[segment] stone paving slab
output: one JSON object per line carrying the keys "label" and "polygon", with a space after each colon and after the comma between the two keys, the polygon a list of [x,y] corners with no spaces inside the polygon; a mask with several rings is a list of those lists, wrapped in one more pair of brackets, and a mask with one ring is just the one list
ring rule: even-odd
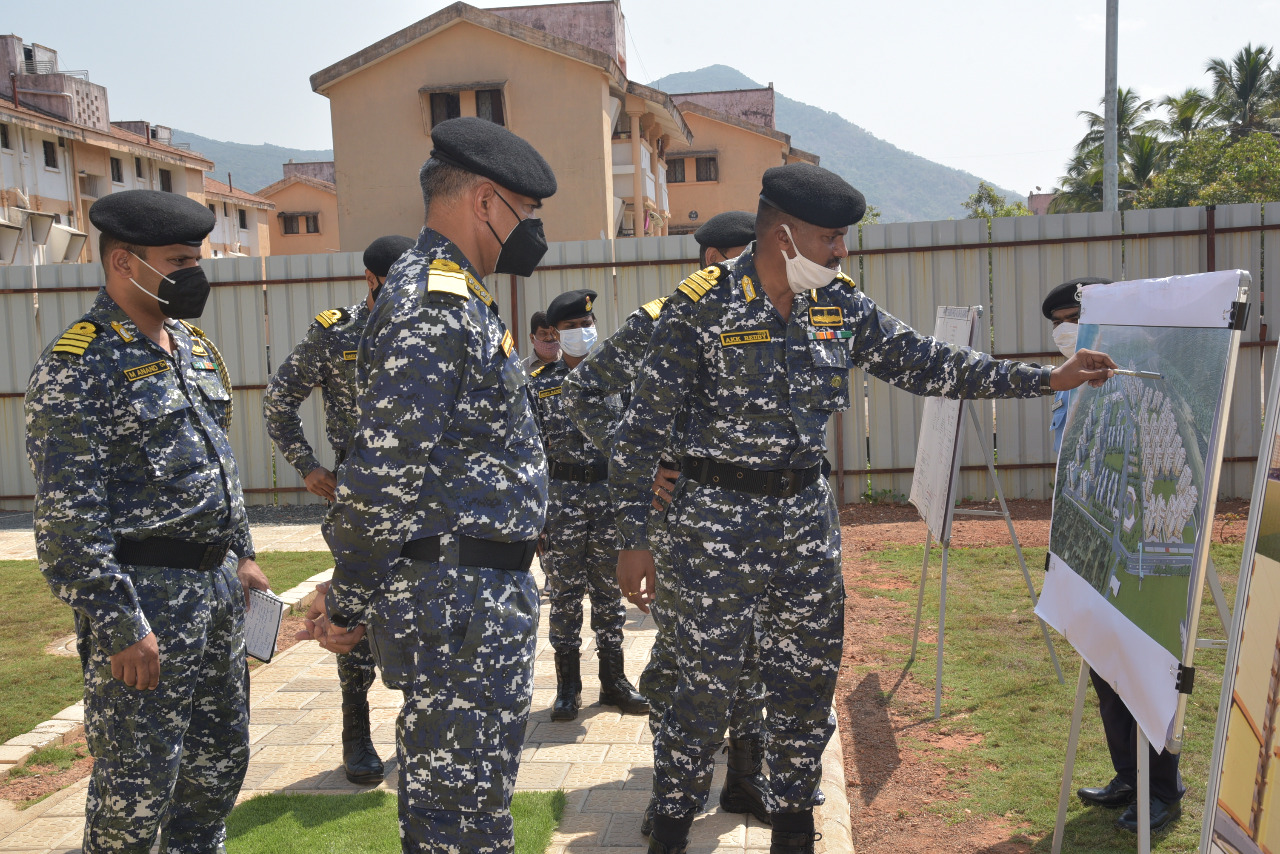
{"label": "stone paving slab", "polygon": [[[637,829],[648,801],[652,777],[652,740],[645,720],[594,703],[599,689],[594,666],[594,645],[588,629],[583,636],[584,707],[576,722],[550,722],[549,711],[554,698],[554,665],[547,638],[547,607],[543,605],[535,666],[535,691],[516,790],[562,789],[567,793],[564,817],[548,848],[549,854],[641,854],[647,845]],[[280,653],[252,673],[250,765],[238,801],[271,792],[356,793],[375,787],[350,784],[341,770],[340,703],[334,656],[306,641]],[[0,854],[60,854],[77,850],[82,834],[87,778],[24,811],[0,811]],[[693,823],[689,854],[768,851],[770,831],[752,817],[723,813],[718,806],[718,792],[725,772],[721,755],[713,779],[711,809]],[[838,731],[822,757],[827,803],[817,810],[820,854],[852,854],[853,850]],[[370,691],[374,740],[388,769],[378,789],[395,791],[398,771],[394,752],[395,720],[401,696],[378,685]],[[629,607],[623,665],[636,682],[652,647],[654,630],[652,619]],[[304,528],[308,531],[254,529],[258,549],[324,549],[315,526],[272,526],[279,529]],[[289,592],[302,608],[325,573]],[[13,546],[13,531],[0,531],[0,559],[8,559]],[[60,723],[81,721],[83,708],[75,705],[59,715]],[[0,763],[7,756],[0,745]]]}

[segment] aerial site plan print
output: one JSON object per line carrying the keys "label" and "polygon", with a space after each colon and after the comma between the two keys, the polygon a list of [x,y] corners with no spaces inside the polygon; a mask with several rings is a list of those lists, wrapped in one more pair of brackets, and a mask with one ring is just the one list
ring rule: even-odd
{"label": "aerial site plan print", "polygon": [[1175,682],[1189,632],[1193,632],[1207,551],[1206,520],[1211,519],[1238,333],[1230,328],[1233,307],[1240,298],[1241,273],[1233,271],[1090,286],[1084,289],[1078,347],[1106,352],[1124,371],[1099,388],[1081,387],[1069,412],[1056,472],[1048,570],[1038,615],[1068,638],[1093,669],[1116,688],[1153,744],[1166,744],[1178,705]]}

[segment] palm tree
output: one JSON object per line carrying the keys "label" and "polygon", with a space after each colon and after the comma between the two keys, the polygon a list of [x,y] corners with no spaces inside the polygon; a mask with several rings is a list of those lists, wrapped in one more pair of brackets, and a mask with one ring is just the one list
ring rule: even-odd
{"label": "palm tree", "polygon": [[[1145,118],[1155,105],[1151,100],[1140,100],[1135,90],[1121,87],[1117,93],[1117,138],[1119,151],[1123,154],[1131,136],[1136,133],[1154,134],[1160,132],[1161,124],[1158,120]],[[1087,120],[1088,131],[1076,146],[1075,151],[1077,155],[1083,154],[1091,149],[1102,146],[1104,138],[1105,118],[1097,113],[1085,110],[1077,114]],[[1105,106],[1105,97],[1100,103]]]}
{"label": "palm tree", "polygon": [[1049,213],[1066,213],[1102,210],[1102,184],[1103,176],[1102,147],[1098,145],[1082,153],[1075,154],[1066,167],[1066,174],[1060,178],[1058,187],[1048,209]]}
{"label": "palm tree", "polygon": [[1161,123],[1161,133],[1168,139],[1186,141],[1197,131],[1207,127],[1213,119],[1214,111],[1210,97],[1203,91],[1194,87],[1188,87],[1181,95],[1166,95],[1159,102],[1159,106],[1167,109],[1169,117]]}
{"label": "palm tree", "polygon": [[1229,63],[1221,58],[1210,59],[1205,71],[1213,77],[1213,96],[1215,112],[1236,138],[1258,131],[1280,132],[1280,71],[1272,67],[1273,50],[1265,45],[1254,47],[1250,43],[1238,52]]}
{"label": "palm tree", "polygon": [[1130,195],[1147,186],[1151,179],[1166,168],[1170,163],[1171,146],[1152,135],[1144,134],[1135,134],[1130,139],[1121,173],[1120,190]]}

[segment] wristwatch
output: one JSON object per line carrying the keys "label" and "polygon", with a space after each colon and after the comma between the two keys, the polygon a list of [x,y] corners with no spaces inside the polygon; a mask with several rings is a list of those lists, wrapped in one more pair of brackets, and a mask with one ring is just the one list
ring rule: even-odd
{"label": "wristwatch", "polygon": [[1051,379],[1054,368],[1047,365],[1041,367],[1041,380],[1040,387],[1042,395],[1049,395],[1054,393],[1051,383]]}

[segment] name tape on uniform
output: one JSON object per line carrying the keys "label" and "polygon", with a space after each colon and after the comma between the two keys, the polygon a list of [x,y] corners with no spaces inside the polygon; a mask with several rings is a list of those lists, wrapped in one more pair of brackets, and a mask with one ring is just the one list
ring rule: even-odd
{"label": "name tape on uniform", "polygon": [[738,332],[722,333],[721,338],[722,347],[727,347],[746,344],[759,343],[766,343],[772,340],[770,331],[765,329]]}
{"label": "name tape on uniform", "polygon": [[353,350],[349,350],[347,351],[343,351],[342,356],[343,360],[351,361],[357,359],[357,351]]}
{"label": "name tape on uniform", "polygon": [[127,379],[131,381],[136,381],[147,377],[166,372],[171,370],[172,366],[168,361],[160,360],[148,364],[132,368],[127,368],[124,372]]}
{"label": "name tape on uniform", "polygon": [[546,389],[538,393],[538,397],[542,399],[563,394],[561,385],[557,387]]}

